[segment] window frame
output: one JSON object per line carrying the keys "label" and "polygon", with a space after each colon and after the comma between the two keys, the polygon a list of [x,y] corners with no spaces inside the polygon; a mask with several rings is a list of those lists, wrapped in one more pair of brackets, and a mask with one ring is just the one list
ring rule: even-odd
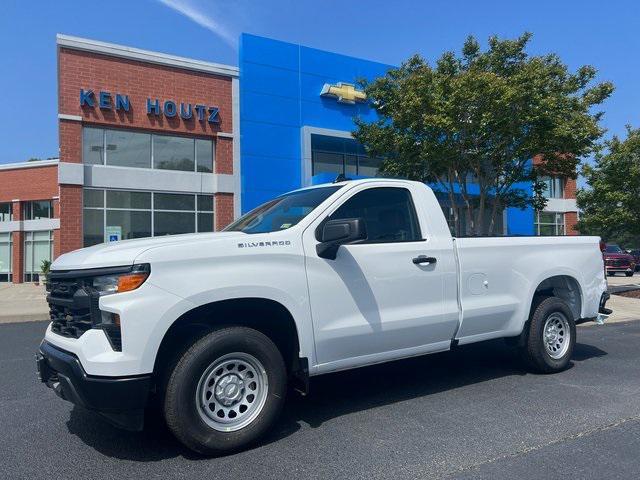
{"label": "window frame", "polygon": [[562,176],[553,175],[551,176],[545,176],[541,178],[541,181],[546,184],[548,188],[543,192],[543,197],[549,199],[563,199],[564,197],[565,183],[566,179]]}
{"label": "window frame", "polygon": [[[360,143],[351,136],[347,137],[320,133],[311,132],[309,139],[310,156],[311,164],[311,176],[333,172],[316,172],[315,165],[316,161],[315,157],[316,153],[335,155],[342,157],[342,172],[337,172],[336,175],[342,174],[346,176],[352,175],[352,173],[347,173],[348,166],[354,167],[347,160],[352,157],[355,158],[355,175],[376,178],[369,175],[362,175],[360,172],[360,164],[362,159],[375,160],[377,158],[368,156],[365,151],[365,154],[359,152],[359,148],[364,148]],[[328,150],[321,148],[314,149],[313,145],[314,141],[314,137],[325,137],[341,141],[343,146],[342,151],[334,150]],[[347,151],[346,142],[353,142],[355,149],[353,152]],[[383,158],[379,158],[380,162],[382,162]]]}
{"label": "window frame", "polygon": [[[21,211],[22,216],[22,220],[26,221],[39,220],[45,220],[54,218],[54,208],[52,199],[41,199],[37,200],[30,200],[22,202]],[[48,203],[48,215],[50,216],[36,219],[32,217],[34,217],[34,211],[33,207],[35,202],[44,202]]]}
{"label": "window frame", "polygon": [[367,191],[378,189],[389,189],[404,190],[407,194],[409,198],[410,211],[409,216],[409,221],[414,223],[416,230],[416,234],[417,238],[405,240],[365,240],[351,245],[373,245],[388,244],[407,243],[426,242],[427,240],[424,234],[418,213],[411,190],[407,186],[384,185],[371,185],[364,188],[357,189],[343,201],[329,212],[316,228],[316,239],[320,238],[319,234],[327,221],[335,219],[332,217],[339,209],[356,196]]}
{"label": "window frame", "polygon": [[[534,224],[534,236],[566,236],[566,227],[565,212],[547,211],[542,211],[539,210],[535,211]],[[542,235],[540,232],[540,226],[553,226],[555,234],[551,235]],[[554,223],[540,221],[540,213],[545,214],[550,214],[554,215]],[[561,218],[562,222],[558,222],[558,218]],[[562,233],[558,233],[560,226]]]}
{"label": "window frame", "polygon": [[[13,232],[0,232],[0,247],[6,246],[8,250],[8,271],[0,271],[0,276],[6,275],[8,279],[4,280],[0,279],[0,283],[11,283],[13,280]],[[7,240],[4,239],[6,235]]]}
{"label": "window frame", "polygon": [[[37,282],[40,280],[41,271],[39,270],[39,266],[33,266],[34,254],[35,253],[34,248],[36,242],[43,242],[46,240],[35,240],[35,234],[38,233],[48,232],[49,261],[53,261],[53,249],[54,247],[53,230],[38,230],[36,231],[28,231],[24,233],[23,248],[23,281],[28,283]],[[31,268],[27,269],[27,259],[28,257],[27,252],[28,248],[31,248]],[[31,270],[34,268],[38,268],[38,270]]]}
{"label": "window frame", "polygon": [[[4,206],[4,205],[8,206],[8,213],[6,214],[2,212],[0,212],[0,222],[8,222],[13,221],[13,202],[0,202],[0,206]],[[6,215],[8,215],[8,219],[6,219],[2,218]]]}
{"label": "window frame", "polygon": [[[121,168],[145,169],[174,172],[199,173],[215,173],[216,153],[216,142],[214,138],[209,137],[182,135],[175,135],[156,133],[151,131],[132,129],[108,128],[92,125],[84,125],[81,137],[82,147],[81,146],[82,155],[82,164]],[[117,165],[110,165],[108,162],[109,153],[108,155],[106,139],[108,131],[119,132],[146,134],[150,136],[150,152],[149,150],[150,163],[150,167],[141,167]],[[193,159],[194,170],[180,170],[156,168],[155,163],[155,137],[173,137],[192,141]],[[84,133],[85,129],[100,130],[102,135],[101,163],[85,163],[84,152]],[[208,141],[211,145],[211,172],[202,171],[198,169],[199,165],[198,153],[198,149],[197,145],[198,141]]]}
{"label": "window frame", "polygon": [[[188,233],[211,233],[211,231],[199,231],[199,223],[198,218],[200,214],[211,214],[213,231],[215,231],[215,197],[213,194],[191,193],[160,191],[150,191],[121,189],[90,187],[83,187],[83,202],[82,206],[83,214],[83,219],[85,210],[93,210],[102,212],[102,222],[103,242],[100,243],[106,243],[105,239],[107,223],[107,211],[114,211],[141,212],[150,212],[151,224],[150,229],[151,237],[137,237],[140,238],[152,238],[156,236],[155,231],[155,212],[170,213],[182,213],[193,214],[195,218],[194,223],[195,232],[185,232]],[[141,193],[149,193],[151,198],[150,208],[107,207],[107,191]],[[194,210],[155,209],[155,194],[169,194],[184,195],[194,197]],[[102,192],[102,206],[85,206],[84,201],[84,190],[98,191]],[[198,199],[201,196],[211,196],[212,210],[200,209]],[[83,247],[85,233],[83,225]]]}

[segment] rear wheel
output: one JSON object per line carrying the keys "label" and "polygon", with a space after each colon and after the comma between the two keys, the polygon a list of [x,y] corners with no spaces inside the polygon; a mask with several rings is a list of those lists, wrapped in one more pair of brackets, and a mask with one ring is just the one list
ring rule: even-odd
{"label": "rear wheel", "polygon": [[625,272],[625,275],[628,277],[632,277],[634,274],[634,272]]}
{"label": "rear wheel", "polygon": [[167,382],[164,405],[164,413],[167,424],[176,437],[187,447],[199,453],[213,455],[243,448],[258,440],[270,427],[276,419],[284,402],[287,382],[285,365],[278,349],[270,339],[258,331],[243,327],[229,327],[215,330],[193,344],[178,361]]}
{"label": "rear wheel", "polygon": [[564,301],[555,297],[545,297],[537,301],[531,315],[526,340],[522,348],[521,352],[526,362],[532,369],[541,373],[554,373],[564,370],[568,365],[574,348],[576,336],[576,330],[572,312]]}

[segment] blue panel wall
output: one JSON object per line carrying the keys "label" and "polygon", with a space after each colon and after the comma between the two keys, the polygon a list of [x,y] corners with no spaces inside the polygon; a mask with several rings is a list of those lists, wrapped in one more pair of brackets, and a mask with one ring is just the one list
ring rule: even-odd
{"label": "blue panel wall", "polygon": [[[303,186],[302,128],[306,126],[345,131],[354,131],[354,117],[370,120],[376,120],[376,113],[365,104],[350,105],[338,103],[335,99],[319,97],[324,83],[334,84],[340,82],[354,83],[361,78],[372,79],[385,74],[392,66],[243,33],[240,42],[239,56],[240,74],[241,187],[243,213],[278,195]],[[533,211],[510,208],[507,213],[508,233],[512,235],[533,235]],[[314,183],[329,181],[334,178],[331,174],[312,179]],[[521,186],[530,190],[531,186]]]}
{"label": "blue panel wall", "polygon": [[375,112],[364,104],[348,105],[339,103],[334,99],[320,98],[320,92],[324,84],[341,82],[354,83],[360,78],[372,79],[385,74],[391,66],[247,34],[242,34],[240,42],[240,93],[242,213],[277,195],[303,186],[303,166],[301,138],[302,130],[305,126],[347,131],[354,130],[353,118],[357,116],[370,120],[376,118]]}
{"label": "blue panel wall", "polygon": [[[511,208],[507,208],[507,235],[534,235],[534,210],[531,206],[525,209]],[[522,182],[514,184],[514,188],[523,190],[529,194],[530,196],[533,195],[533,187],[531,183],[525,182]],[[531,168],[531,163],[529,162],[529,168]]]}

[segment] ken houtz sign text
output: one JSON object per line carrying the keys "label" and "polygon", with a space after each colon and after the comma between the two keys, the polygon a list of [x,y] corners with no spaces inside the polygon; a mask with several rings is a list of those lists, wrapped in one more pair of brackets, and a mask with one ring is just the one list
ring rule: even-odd
{"label": "ken houtz sign text", "polygon": [[[171,118],[179,115],[182,119],[187,120],[195,117],[200,121],[206,121],[210,123],[220,123],[219,108],[215,106],[209,106],[202,104],[194,104],[182,102],[178,103],[172,100],[165,100],[161,102],[158,98],[153,98],[149,97],[146,101],[146,107],[147,115],[164,116]],[[113,94],[107,91],[101,91],[96,93],[92,90],[88,90],[80,89],[80,107],[95,107],[97,103],[99,108],[107,110],[125,111],[126,112],[130,111],[131,105],[130,100],[128,95],[117,93]]]}

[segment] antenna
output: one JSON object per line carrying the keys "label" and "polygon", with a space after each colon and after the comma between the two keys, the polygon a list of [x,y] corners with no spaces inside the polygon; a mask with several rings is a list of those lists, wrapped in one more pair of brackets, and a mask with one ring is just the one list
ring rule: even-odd
{"label": "antenna", "polygon": [[333,182],[334,184],[337,183],[338,183],[351,180],[351,179],[346,177],[344,174],[345,173],[340,173],[335,179]]}

